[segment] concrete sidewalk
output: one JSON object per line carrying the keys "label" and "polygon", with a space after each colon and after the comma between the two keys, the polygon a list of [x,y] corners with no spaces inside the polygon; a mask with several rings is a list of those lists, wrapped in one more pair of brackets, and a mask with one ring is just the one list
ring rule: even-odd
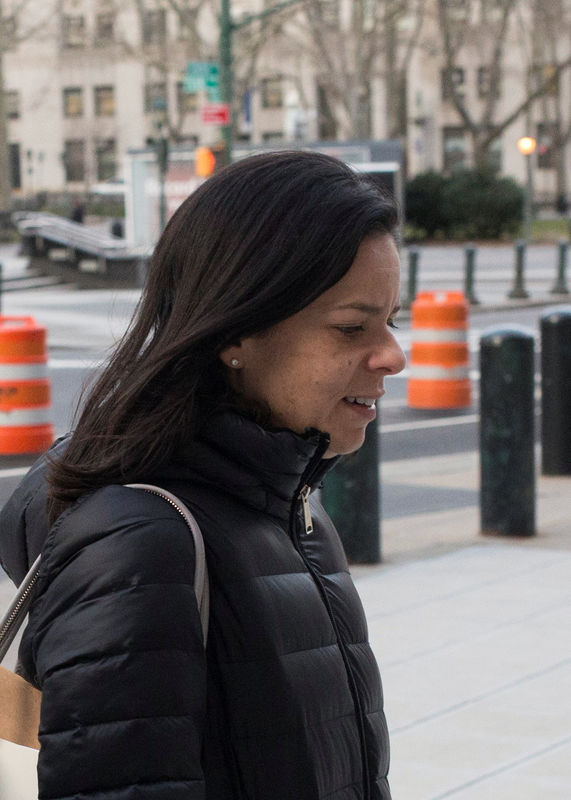
{"label": "concrete sidewalk", "polygon": [[[538,477],[538,536],[530,538],[483,537],[479,533],[479,508],[475,506],[442,512],[404,516],[383,522],[383,565],[352,569],[367,614],[372,645],[381,667],[392,746],[391,784],[394,800],[548,800],[570,800],[571,786],[571,477]],[[387,480],[450,490],[478,487],[478,454],[473,453],[387,463],[383,468]]]}

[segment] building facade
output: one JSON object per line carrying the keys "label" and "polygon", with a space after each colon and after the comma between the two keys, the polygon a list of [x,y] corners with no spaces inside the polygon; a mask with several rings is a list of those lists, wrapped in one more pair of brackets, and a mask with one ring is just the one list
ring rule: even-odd
{"label": "building facade", "polygon": [[[13,8],[4,0],[3,37],[4,112],[7,120],[10,176],[14,194],[25,198],[43,191],[87,192],[96,184],[123,177],[126,153],[163,137],[178,145],[210,144],[218,140],[219,129],[202,121],[201,108],[214,97],[188,88],[185,76],[188,62],[217,60],[218,25],[215,5],[202,4],[198,18],[185,15],[185,0],[175,3],[126,0],[13,0]],[[534,43],[534,2],[521,2],[502,42],[501,72],[495,81],[490,66],[491,28],[500,21],[503,0],[451,0],[453,32],[465,31],[453,61],[447,59],[436,0],[417,5],[403,2],[407,6],[393,37],[380,36],[367,73],[359,84],[350,71],[344,78],[349,99],[367,91],[370,139],[394,138],[388,105],[397,85],[404,109],[398,134],[404,142],[409,176],[430,169],[449,171],[473,163],[477,139],[453,100],[461,96],[474,124],[502,125],[531,92],[530,80],[545,90],[507,126],[489,148],[490,161],[503,173],[525,181],[525,162],[516,145],[522,135],[536,136],[539,146],[533,157],[535,192],[541,199],[553,200],[571,175],[569,133],[571,122],[571,69],[557,69],[571,57],[571,0],[549,0],[557,5],[559,37]],[[335,96],[325,76],[327,51],[318,51],[302,8],[293,8],[269,23],[251,22],[234,35],[235,143],[257,145],[351,137],[351,125],[334,126]],[[375,33],[375,3],[370,0],[321,0],[321,23],[334,51],[340,41],[356,59],[362,38]],[[274,0],[232,0],[234,19],[238,21],[275,5]],[[398,64],[405,78],[396,85],[387,53],[388,45],[409,54]],[[353,11],[358,4],[369,10],[371,21],[356,31]],[[493,118],[485,120],[490,92],[497,96]],[[555,146],[567,131],[567,144]],[[547,85],[550,70],[557,76]]]}

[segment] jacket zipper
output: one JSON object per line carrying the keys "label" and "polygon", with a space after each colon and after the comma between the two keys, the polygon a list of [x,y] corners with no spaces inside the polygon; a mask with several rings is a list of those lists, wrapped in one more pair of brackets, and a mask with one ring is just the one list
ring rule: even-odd
{"label": "jacket zipper", "polygon": [[321,581],[320,576],[303,552],[301,536],[308,536],[314,531],[309,502],[311,487],[310,481],[315,465],[321,461],[322,451],[318,451],[306,471],[302,487],[296,499],[301,502],[301,508],[303,519],[303,532],[300,536],[296,523],[297,515],[297,503],[294,502],[290,516],[291,536],[297,551],[317,586],[331,622],[344,663],[355,708],[361,748],[363,778],[364,800],[370,800],[370,788],[369,769],[366,748],[364,718],[364,713],[359,697],[353,673],[345,644],[341,637],[339,629],[324,586]]}
{"label": "jacket zipper", "polygon": [[304,523],[304,531],[305,535],[309,535],[313,533],[313,524],[309,502],[309,495],[311,491],[311,486],[305,484],[298,496],[302,503],[302,508]]}

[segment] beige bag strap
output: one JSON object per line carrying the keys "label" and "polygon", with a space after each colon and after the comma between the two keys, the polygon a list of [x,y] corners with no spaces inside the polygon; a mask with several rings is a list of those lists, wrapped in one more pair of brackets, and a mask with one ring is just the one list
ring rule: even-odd
{"label": "beige bag strap", "polygon": [[33,589],[37,581],[39,573],[39,568],[41,556],[38,556],[34,563],[18,588],[7,609],[0,623],[0,663],[1,663],[27,614],[28,610],[33,594]]}
{"label": "beige bag strap", "polygon": [[[195,549],[195,564],[194,589],[198,605],[203,633],[203,640],[205,647],[207,638],[209,614],[209,586],[204,544],[201,532],[196,520],[190,511],[182,501],[174,495],[161,487],[149,484],[127,484],[127,488],[137,488],[145,490],[161,497],[172,505],[183,517],[189,528],[193,537]],[[1,663],[25,618],[33,595],[33,590],[38,578],[41,555],[39,555],[18,588],[7,609],[0,623],[0,663]]]}
{"label": "beige bag strap", "polygon": [[138,488],[160,496],[169,503],[182,515],[190,530],[194,541],[195,555],[194,591],[196,596],[203,634],[203,643],[206,648],[209,619],[209,584],[204,543],[200,528],[196,520],[190,511],[180,499],[165,489],[154,485],[136,483],[138,484],[125,484],[129,488]]}
{"label": "beige bag strap", "polygon": [[[41,693],[21,677],[0,666],[0,738],[29,748],[40,749],[37,737],[40,713]],[[129,484],[129,488],[139,488],[158,495],[168,502],[182,515],[190,530],[194,541],[195,551],[195,564],[194,587],[201,621],[204,647],[207,640],[209,613],[209,586],[203,538],[197,522],[189,510],[181,500],[171,493],[157,486],[146,484]],[[6,654],[27,614],[39,573],[40,555],[36,560],[17,590],[0,623],[0,664]]]}

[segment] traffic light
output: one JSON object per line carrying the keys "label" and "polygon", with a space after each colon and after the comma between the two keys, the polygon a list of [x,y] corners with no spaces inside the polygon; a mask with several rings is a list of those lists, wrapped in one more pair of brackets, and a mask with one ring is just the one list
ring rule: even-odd
{"label": "traffic light", "polygon": [[203,146],[196,148],[194,153],[195,159],[195,174],[199,177],[208,177],[226,165],[226,152],[224,144],[217,144],[210,147]]}
{"label": "traffic light", "polygon": [[198,177],[207,177],[212,174],[216,165],[216,159],[211,149],[207,147],[198,147],[195,151],[195,172]]}

